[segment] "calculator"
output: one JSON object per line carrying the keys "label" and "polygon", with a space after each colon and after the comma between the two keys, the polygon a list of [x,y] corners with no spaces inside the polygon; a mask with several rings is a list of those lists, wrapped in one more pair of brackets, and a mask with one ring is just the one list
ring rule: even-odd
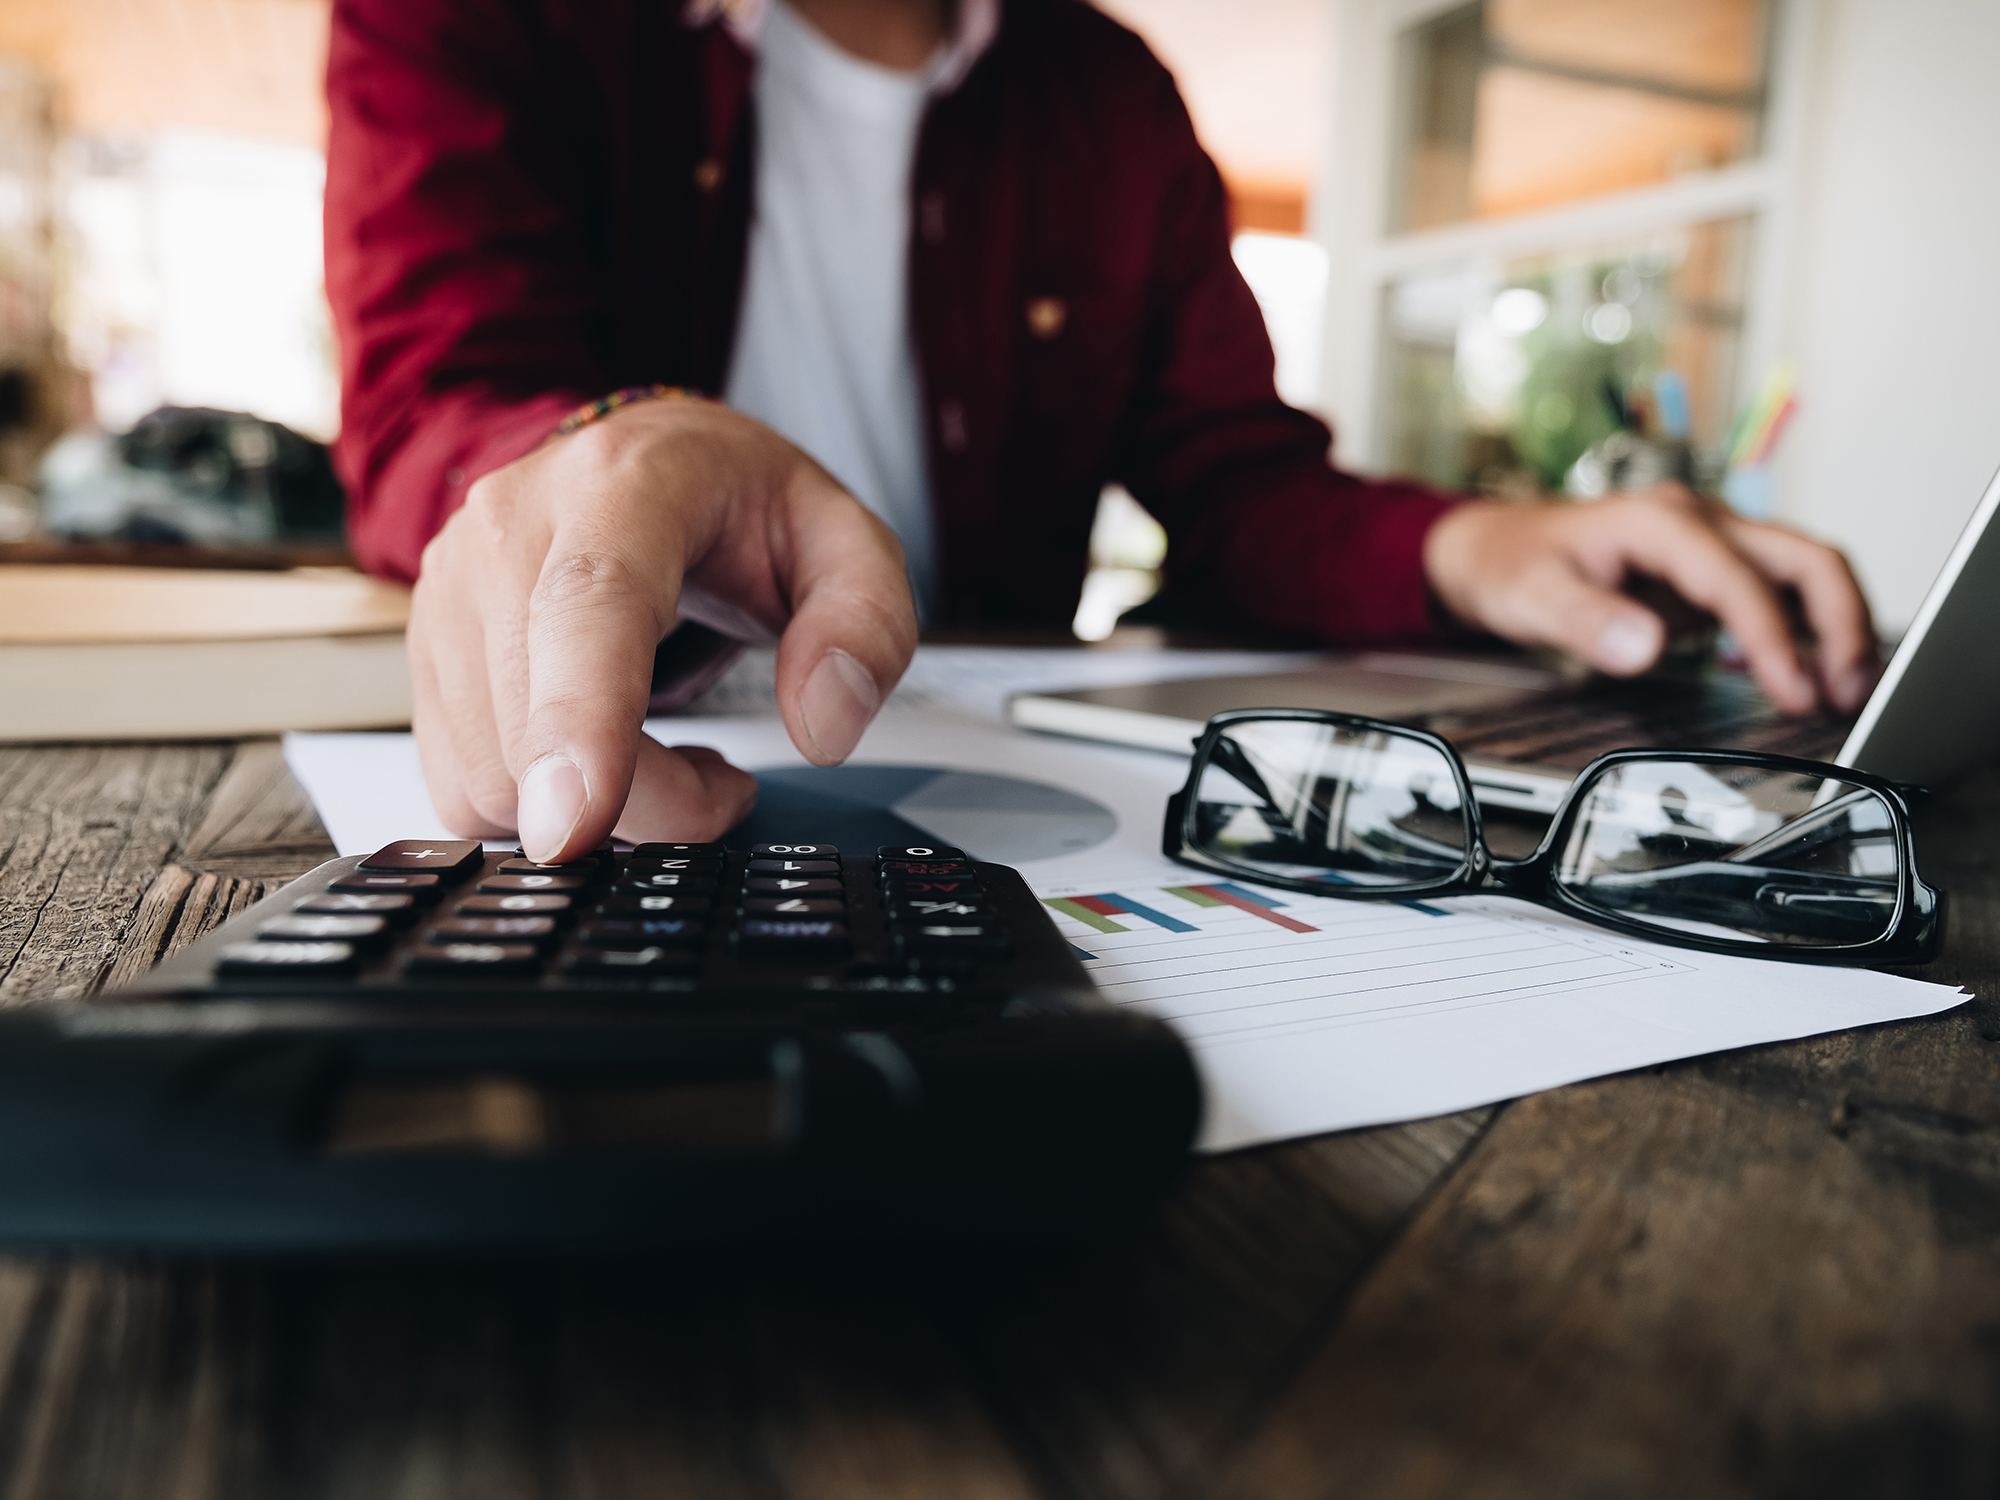
{"label": "calculator", "polygon": [[1105,1232],[1143,1215],[1183,1170],[1201,1115],[1201,1090],[1186,1046],[1165,1023],[1107,1003],[1016,870],[935,844],[845,854],[832,844],[644,844],[550,866],[470,841],[407,840],[315,868],[122,990],[0,1017],[0,1241],[12,1245],[274,1250],[548,1249],[896,1237],[1044,1240]]}

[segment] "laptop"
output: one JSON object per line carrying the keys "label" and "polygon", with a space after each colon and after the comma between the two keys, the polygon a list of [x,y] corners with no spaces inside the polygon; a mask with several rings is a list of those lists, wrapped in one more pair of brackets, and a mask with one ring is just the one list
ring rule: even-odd
{"label": "laptop", "polygon": [[1632,746],[1746,749],[1825,760],[1917,785],[1942,788],[2000,752],[2000,525],[2000,474],[1995,474],[1874,691],[1858,715],[1787,718],[1774,708],[1745,673],[1702,663],[1625,680],[1571,676],[1530,656],[1464,652],[1366,652],[1335,655],[1309,670],[1272,675],[1197,679],[1115,688],[1017,695],[1009,703],[1010,719],[1023,728],[1184,755],[1210,716],[1235,708],[1281,707],[1331,709],[1420,724],[1449,738],[1463,754],[1481,804],[1533,814],[1552,814],[1577,772],[1602,752]]}

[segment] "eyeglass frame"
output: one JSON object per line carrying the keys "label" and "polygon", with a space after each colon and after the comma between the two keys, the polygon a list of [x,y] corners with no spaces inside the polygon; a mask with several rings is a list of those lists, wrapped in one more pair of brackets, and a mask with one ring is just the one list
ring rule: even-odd
{"label": "eyeglass frame", "polygon": [[[1337,899],[1402,901],[1479,894],[1507,895],[1639,938],[1736,956],[1755,956],[1821,964],[1928,963],[1937,957],[1943,939],[1945,895],[1918,876],[1909,795],[1922,791],[1862,771],[1789,756],[1737,750],[1621,749],[1597,757],[1579,772],[1561,799],[1535,852],[1520,860],[1499,860],[1486,843],[1479,805],[1464,760],[1455,747],[1435,732],[1382,719],[1324,709],[1235,709],[1212,717],[1195,743],[1187,783],[1169,798],[1161,845],[1163,855],[1176,863],[1289,891]],[[1894,918],[1881,936],[1862,943],[1820,948],[1729,940],[1646,924],[1581,901],[1557,880],[1557,863],[1586,791],[1604,770],[1627,763],[1689,760],[1808,774],[1878,794],[1890,811],[1899,854],[1897,904]],[[1457,871],[1434,881],[1381,886],[1345,885],[1330,890],[1326,882],[1266,873],[1197,851],[1192,824],[1198,783],[1216,744],[1233,726],[1250,721],[1295,721],[1369,732],[1389,732],[1439,751],[1453,772],[1466,822],[1466,850]]]}

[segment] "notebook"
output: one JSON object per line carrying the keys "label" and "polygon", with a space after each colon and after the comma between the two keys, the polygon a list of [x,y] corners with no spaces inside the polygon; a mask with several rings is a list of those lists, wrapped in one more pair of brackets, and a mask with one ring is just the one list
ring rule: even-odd
{"label": "notebook", "polygon": [[82,739],[145,739],[240,736],[293,730],[405,726],[410,720],[411,693],[403,639],[410,592],[340,567],[275,571],[52,565],[0,565],[0,743]]}

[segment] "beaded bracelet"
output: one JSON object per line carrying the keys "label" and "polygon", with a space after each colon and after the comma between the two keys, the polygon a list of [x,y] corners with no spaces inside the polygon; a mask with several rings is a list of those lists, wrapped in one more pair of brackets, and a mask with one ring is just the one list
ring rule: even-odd
{"label": "beaded bracelet", "polygon": [[654,384],[649,386],[635,386],[623,388],[577,408],[562,419],[551,434],[551,438],[566,436],[596,421],[627,404],[645,400],[706,401],[710,399],[701,393],[681,387]]}

